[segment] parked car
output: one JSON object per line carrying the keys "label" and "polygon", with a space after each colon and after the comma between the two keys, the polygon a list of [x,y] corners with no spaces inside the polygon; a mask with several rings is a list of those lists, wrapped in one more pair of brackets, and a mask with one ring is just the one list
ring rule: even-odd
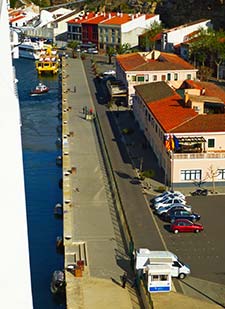
{"label": "parked car", "polygon": [[95,48],[88,48],[87,51],[87,53],[92,54],[98,54],[98,50]]}
{"label": "parked car", "polygon": [[179,232],[194,232],[199,233],[197,232],[203,231],[204,228],[203,228],[202,224],[197,224],[192,222],[192,221],[185,219],[178,219],[173,223],[172,223],[170,227],[171,231],[175,233],[176,235]]}
{"label": "parked car", "polygon": [[105,71],[103,74],[103,76],[114,75],[117,73],[113,70],[107,70],[109,71]]}
{"label": "parked car", "polygon": [[163,220],[169,222],[173,223],[178,219],[186,219],[191,221],[194,222],[198,221],[200,219],[200,215],[196,213],[190,212],[186,210],[176,210],[171,209],[166,213],[163,214],[162,217]]}
{"label": "parked car", "polygon": [[194,196],[207,196],[208,195],[208,191],[209,190],[200,188],[198,189],[197,189],[193,192],[191,192],[191,195]]}
{"label": "parked car", "polygon": [[182,211],[182,209],[186,210],[190,212],[192,211],[192,209],[191,205],[186,205],[178,203],[179,204],[174,204],[165,206],[163,207],[164,206],[159,207],[156,211],[156,213],[160,216],[172,209],[172,210],[176,209],[177,210],[181,209]]}
{"label": "parked car", "polygon": [[163,207],[174,204],[186,204],[186,201],[183,199],[179,197],[168,197],[170,198],[166,198],[156,203],[154,203],[154,209],[158,209],[159,207]]}
{"label": "parked car", "polygon": [[177,191],[172,191],[172,190],[170,191],[165,191],[161,194],[152,199],[151,201],[154,202],[154,203],[159,201],[165,198],[165,197],[169,197],[173,195],[175,198],[175,196],[182,197],[184,200],[185,198],[185,197],[181,192]]}

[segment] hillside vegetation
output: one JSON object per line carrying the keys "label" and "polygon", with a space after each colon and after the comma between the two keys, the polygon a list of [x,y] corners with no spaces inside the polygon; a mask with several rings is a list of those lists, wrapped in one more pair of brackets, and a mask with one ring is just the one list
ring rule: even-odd
{"label": "hillside vegetation", "polygon": [[[74,5],[74,1],[62,0],[33,0],[34,3],[42,7],[51,5],[66,4],[73,8],[78,7],[96,11],[120,11],[126,13],[135,13],[139,12],[146,13],[155,13],[160,15],[163,24],[166,28],[170,28],[176,26],[200,19],[204,18],[211,19],[215,29],[225,29],[225,0],[86,0]],[[11,0],[12,7],[15,6],[22,6],[20,0]],[[23,3],[31,0],[22,0]]]}

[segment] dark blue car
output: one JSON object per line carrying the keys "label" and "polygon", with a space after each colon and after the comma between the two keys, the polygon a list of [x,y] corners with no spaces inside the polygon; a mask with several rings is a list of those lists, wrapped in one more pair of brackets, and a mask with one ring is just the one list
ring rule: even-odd
{"label": "dark blue car", "polygon": [[200,215],[199,215],[195,213],[189,212],[183,209],[172,209],[166,213],[162,215],[162,219],[168,222],[174,223],[176,219],[186,219],[191,221],[194,222],[198,221],[200,219]]}

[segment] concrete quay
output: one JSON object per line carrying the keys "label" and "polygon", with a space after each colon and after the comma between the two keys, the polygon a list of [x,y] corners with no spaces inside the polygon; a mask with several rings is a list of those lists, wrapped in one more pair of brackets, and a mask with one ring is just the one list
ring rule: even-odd
{"label": "concrete quay", "polygon": [[[86,119],[83,113],[83,107],[94,109],[92,98],[81,59],[63,59],[62,76],[62,140],[63,162],[63,196],[64,226],[63,237],[65,252],[65,269],[81,260],[84,261],[84,272],[74,275],[74,271],[66,271],[66,287],[67,309],[86,308],[142,308],[135,290],[131,286],[133,278],[129,268],[129,260],[124,249],[125,245],[121,233],[121,227],[118,222],[108,181],[108,177],[105,171],[95,127],[94,122]],[[175,292],[152,294],[154,308],[176,308],[180,306],[187,308],[221,308],[218,306],[198,299],[194,297],[189,297]],[[122,289],[120,277],[124,271],[128,271],[128,283],[126,289]]]}
{"label": "concrete quay", "polygon": [[[132,279],[129,267],[129,261],[124,248],[124,243],[113,202],[101,154],[95,129],[94,121],[86,119],[82,109],[87,105],[87,110],[94,109],[81,59],[64,58],[62,64],[62,142],[63,164],[63,214],[64,226],[63,237],[65,261],[66,287],[67,308],[137,308],[141,308],[135,289],[131,288]],[[124,271],[128,271],[128,283],[124,290],[121,286],[121,277]],[[67,270],[81,260],[84,264],[84,271]]]}

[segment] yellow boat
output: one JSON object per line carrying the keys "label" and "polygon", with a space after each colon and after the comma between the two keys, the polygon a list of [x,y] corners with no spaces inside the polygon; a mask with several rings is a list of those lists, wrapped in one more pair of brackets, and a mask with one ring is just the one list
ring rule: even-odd
{"label": "yellow boat", "polygon": [[36,69],[39,75],[49,73],[53,74],[57,74],[59,70],[59,64],[60,60],[59,58],[56,50],[49,48],[47,50],[42,52],[40,56],[38,61],[36,61]]}

